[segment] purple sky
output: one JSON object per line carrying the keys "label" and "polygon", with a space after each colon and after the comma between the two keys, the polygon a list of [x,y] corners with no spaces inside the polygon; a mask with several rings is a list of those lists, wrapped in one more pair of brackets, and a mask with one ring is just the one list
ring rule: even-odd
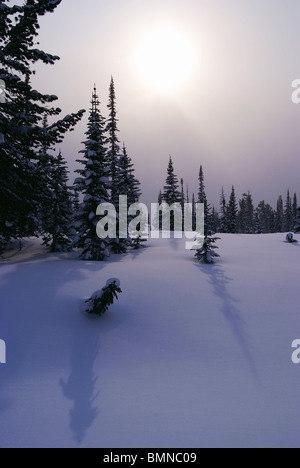
{"label": "purple sky", "polygon": [[[190,191],[197,190],[197,177],[200,164],[204,166],[208,196],[211,203],[217,203],[222,184],[228,196],[233,183],[236,187],[238,197],[249,188],[257,204],[262,198],[274,205],[279,194],[285,197],[287,188],[300,194],[300,105],[292,104],[292,81],[300,77],[300,4],[298,0],[159,0],[64,0],[53,15],[48,15],[41,20],[40,43],[44,50],[61,56],[61,61],[53,67],[38,66],[35,85],[39,90],[57,94],[64,114],[83,108],[88,109],[93,85],[96,81],[105,116],[110,75],[114,76],[117,94],[120,138],[125,141],[142,184],[144,202],[156,202],[159,189],[163,187],[169,155],[173,156],[176,171],[190,186]],[[159,26],[175,28],[188,39],[195,53],[193,72],[181,86],[171,92],[159,92],[142,79],[134,60],[138,48],[146,34],[149,34]],[[74,171],[86,125],[86,119],[69,135],[62,146],[63,154],[69,161],[70,169]]]}

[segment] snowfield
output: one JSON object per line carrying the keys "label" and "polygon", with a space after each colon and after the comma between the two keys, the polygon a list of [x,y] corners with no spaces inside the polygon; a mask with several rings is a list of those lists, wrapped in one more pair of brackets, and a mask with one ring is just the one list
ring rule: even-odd
{"label": "snowfield", "polygon": [[[221,257],[214,266],[197,264],[191,252],[185,250],[185,240],[149,240],[147,248],[121,256],[113,256],[109,262],[93,263],[78,260],[78,253],[64,254],[48,254],[38,240],[27,242],[27,247],[21,252],[7,253],[8,258],[0,261],[0,339],[5,340],[7,348],[7,364],[0,365],[0,447],[76,447],[145,448],[242,447],[300,447],[300,367],[292,363],[292,342],[300,337],[299,306],[300,244],[285,244],[285,234],[256,236],[240,235],[223,235],[218,244]],[[83,299],[105,286],[107,278],[119,277],[123,291],[119,300],[103,318],[86,317],[80,310]]]}

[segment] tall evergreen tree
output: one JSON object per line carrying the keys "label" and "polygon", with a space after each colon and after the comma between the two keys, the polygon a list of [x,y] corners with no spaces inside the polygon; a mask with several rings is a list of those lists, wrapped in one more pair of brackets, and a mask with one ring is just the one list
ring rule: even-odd
{"label": "tall evergreen tree", "polygon": [[251,193],[248,190],[248,193],[243,194],[243,198],[239,201],[240,206],[240,210],[238,216],[238,228],[239,232],[243,233],[252,234],[255,232],[255,228],[254,209],[253,201]]}
{"label": "tall evergreen tree", "polygon": [[186,201],[189,205],[190,201],[189,190],[189,186],[187,184],[186,191]]}
{"label": "tall evergreen tree", "polygon": [[[127,213],[129,207],[133,204],[138,202],[141,195],[140,184],[139,180],[135,176],[135,172],[134,165],[131,159],[128,155],[127,149],[124,143],[122,153],[120,156],[118,166],[118,171],[116,175],[116,187],[119,195],[127,196]],[[118,217],[117,228],[117,235],[116,239],[111,240],[111,248],[114,253],[126,253],[128,244],[132,242],[130,239],[121,239],[119,235],[119,226],[120,220]],[[127,219],[127,223],[131,222],[133,218],[129,216]],[[120,209],[119,211],[119,217],[120,215]]]}
{"label": "tall evergreen tree", "polygon": [[141,191],[140,187],[141,185],[139,181],[135,176],[135,169],[132,160],[129,156],[125,144],[123,146],[123,151],[119,159],[119,165],[117,177],[117,187],[119,195],[126,195],[128,199],[128,206],[138,202],[141,195]]}
{"label": "tall evergreen tree", "polygon": [[83,195],[83,202],[80,206],[76,219],[75,226],[78,232],[77,238],[75,244],[78,247],[83,249],[81,256],[82,260],[103,261],[109,256],[109,239],[99,239],[97,235],[96,229],[98,222],[96,215],[97,208],[99,204],[110,202],[110,181],[109,179],[110,169],[105,146],[104,137],[104,132],[105,122],[103,117],[100,112],[100,104],[96,89],[96,86],[93,91],[90,111],[88,123],[88,129],[86,133],[87,139],[84,143],[85,149],[80,152],[84,154],[84,159],[78,161],[83,167],[76,171],[80,176],[75,181],[75,190]]}
{"label": "tall evergreen tree", "polygon": [[[52,103],[57,100],[56,96],[43,94],[33,89],[31,85],[31,78],[34,73],[33,65],[38,62],[46,64],[53,64],[59,59],[36,48],[36,37],[38,33],[40,16],[53,12],[62,0],[44,0],[38,2],[34,0],[26,0],[22,6],[9,6],[7,0],[0,0],[0,77],[6,84],[6,102],[0,105],[0,149],[1,163],[0,186],[0,251],[4,248],[11,239],[36,235],[38,231],[38,224],[39,207],[43,202],[42,198],[44,182],[39,176],[37,169],[38,156],[37,151],[44,139],[43,124],[43,115],[57,116],[61,111],[57,108],[52,107]],[[76,114],[72,114],[50,126],[47,133],[48,147],[62,141],[63,136],[66,131],[73,128],[82,117],[84,110]]]}
{"label": "tall evergreen tree", "polygon": [[231,193],[230,198],[226,212],[226,220],[227,232],[231,233],[233,234],[237,232],[237,220],[238,206],[237,206],[235,190],[234,186],[233,185]]}
{"label": "tall evergreen tree", "polygon": [[299,233],[300,231],[300,206],[298,206],[297,209],[297,213],[296,220],[294,228],[294,232],[297,233]]}
{"label": "tall evergreen tree", "polygon": [[117,210],[118,207],[119,200],[118,185],[118,172],[120,153],[120,149],[118,135],[118,124],[116,104],[116,97],[115,86],[113,76],[111,79],[109,91],[109,101],[108,106],[109,112],[109,116],[107,120],[106,131],[108,135],[106,142],[108,149],[107,155],[110,163],[111,183],[111,201],[115,206]]}
{"label": "tall evergreen tree", "polygon": [[73,193],[71,189],[68,185],[68,175],[67,164],[60,151],[57,158],[53,158],[51,192],[51,202],[47,212],[47,222],[44,223],[44,231],[43,240],[45,245],[50,246],[51,252],[65,252],[71,250],[72,240],[72,223]]}
{"label": "tall evergreen tree", "polygon": [[196,198],[194,193],[193,192],[192,199],[192,223],[193,231],[195,231],[197,227],[196,210]]}
{"label": "tall evergreen tree", "polygon": [[224,233],[228,232],[227,213],[227,205],[226,198],[223,186],[222,189],[220,199],[220,232]]}
{"label": "tall evergreen tree", "polygon": [[198,203],[204,204],[204,211],[205,221],[204,219],[205,225],[205,235],[209,234],[209,230],[210,232],[211,230],[210,207],[208,203],[205,188],[204,173],[202,165],[200,166],[199,177],[199,186],[198,199]]}
{"label": "tall evergreen tree", "polygon": [[213,206],[211,214],[211,227],[212,233],[216,233],[219,231],[220,227],[220,220],[218,210]]}
{"label": "tall evergreen tree", "polygon": [[290,196],[290,192],[288,189],[287,196],[285,206],[285,231],[291,231],[293,228],[293,212],[292,201]]}
{"label": "tall evergreen tree", "polygon": [[275,214],[271,206],[270,205],[265,203],[265,201],[261,201],[258,206],[255,212],[257,222],[257,226],[256,231],[257,232],[265,234],[267,233],[271,233],[275,231]]}
{"label": "tall evergreen tree", "polygon": [[296,224],[297,220],[297,214],[298,202],[297,195],[295,192],[293,199],[293,203],[292,207],[293,213],[293,228]]}
{"label": "tall evergreen tree", "polygon": [[175,203],[180,203],[181,201],[181,194],[179,190],[179,186],[178,179],[177,175],[175,174],[173,162],[171,156],[170,157],[167,172],[166,184],[164,185],[163,199],[167,204],[172,205]]}
{"label": "tall evergreen tree", "polygon": [[282,196],[279,196],[277,203],[277,206],[275,218],[275,231],[280,233],[285,231],[284,227],[285,229],[284,210],[284,205]]}
{"label": "tall evergreen tree", "polygon": [[[164,185],[163,200],[164,202],[171,206],[177,203],[180,204],[181,202],[181,193],[179,189],[178,176],[175,174],[173,162],[171,156],[170,157],[167,172],[166,184]],[[175,227],[175,219],[176,213],[171,213],[170,231],[174,231]]]}

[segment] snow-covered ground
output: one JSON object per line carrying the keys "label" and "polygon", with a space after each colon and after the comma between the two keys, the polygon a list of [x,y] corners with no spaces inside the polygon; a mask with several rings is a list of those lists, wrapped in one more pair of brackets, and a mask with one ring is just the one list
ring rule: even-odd
{"label": "snow-covered ground", "polygon": [[[22,252],[0,262],[0,338],[7,344],[7,365],[0,365],[0,447],[185,447],[300,447],[300,366],[292,364],[292,341],[300,339],[299,300],[300,244],[286,244],[282,235],[254,236],[223,235],[219,243],[221,259],[213,266],[194,263],[193,254],[184,248],[184,240],[150,240],[147,248],[103,263],[80,262],[77,254],[47,254],[37,241],[30,242]],[[81,301],[106,284],[106,279],[120,277],[123,292],[120,299],[104,317],[97,319],[87,317],[80,312]]]}

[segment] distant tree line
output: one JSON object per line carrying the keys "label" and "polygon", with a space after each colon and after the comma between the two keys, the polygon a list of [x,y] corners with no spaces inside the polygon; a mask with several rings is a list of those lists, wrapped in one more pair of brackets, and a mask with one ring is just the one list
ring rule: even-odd
{"label": "distant tree line", "polygon": [[255,207],[253,201],[253,197],[249,191],[243,194],[241,199],[237,200],[235,188],[233,185],[229,198],[227,198],[223,187],[221,190],[220,199],[220,203],[218,207],[212,206],[208,203],[206,192],[203,167],[201,165],[198,178],[199,188],[197,196],[193,193],[191,199],[188,186],[185,187],[183,179],[179,180],[175,172],[172,158],[170,156],[167,172],[166,182],[163,190],[159,192],[158,203],[161,205],[164,201],[171,206],[175,203],[180,203],[183,208],[184,203],[191,203],[193,215],[193,229],[196,229],[196,203],[203,203],[205,216],[205,233],[211,232],[228,233],[254,234],[277,233],[292,231],[300,231],[300,211],[296,193],[292,198],[288,189],[285,201],[281,195],[278,199],[276,209],[273,209],[270,204],[262,201]]}

